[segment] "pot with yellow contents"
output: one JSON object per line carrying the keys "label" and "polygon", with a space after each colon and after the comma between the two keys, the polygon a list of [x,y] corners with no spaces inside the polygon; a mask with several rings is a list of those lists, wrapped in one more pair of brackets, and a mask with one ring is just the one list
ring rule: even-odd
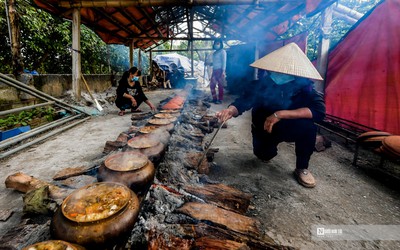
{"label": "pot with yellow contents", "polygon": [[65,199],[52,218],[50,229],[53,238],[90,247],[112,244],[132,230],[139,214],[139,201],[135,193],[123,184],[108,182],[94,183],[74,191]]}

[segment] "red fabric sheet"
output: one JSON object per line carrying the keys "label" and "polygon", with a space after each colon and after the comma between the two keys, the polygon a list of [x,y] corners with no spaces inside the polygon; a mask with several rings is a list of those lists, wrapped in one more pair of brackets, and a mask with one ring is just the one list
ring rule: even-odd
{"label": "red fabric sheet", "polygon": [[329,60],[325,94],[327,113],[345,119],[370,127],[396,134],[400,134],[400,0],[386,0],[379,5],[351,31],[347,35],[329,55]]}

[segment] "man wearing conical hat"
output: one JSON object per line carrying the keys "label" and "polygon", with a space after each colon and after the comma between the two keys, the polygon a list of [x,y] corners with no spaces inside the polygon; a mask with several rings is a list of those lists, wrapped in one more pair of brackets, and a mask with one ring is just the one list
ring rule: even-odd
{"label": "man wearing conical hat", "polygon": [[253,152],[260,160],[267,161],[278,155],[277,145],[282,142],[295,142],[296,165],[294,173],[297,180],[301,185],[311,188],[317,184],[308,168],[310,158],[314,150],[316,138],[317,128],[314,123],[323,120],[325,116],[325,104],[323,98],[314,88],[311,79],[322,80],[321,76],[301,49],[296,44],[291,43],[274,51],[249,65],[259,69],[265,75],[259,80],[252,82],[244,93],[225,109],[216,114],[220,120],[225,121],[233,117],[237,117],[246,111],[252,109],[252,124]]}

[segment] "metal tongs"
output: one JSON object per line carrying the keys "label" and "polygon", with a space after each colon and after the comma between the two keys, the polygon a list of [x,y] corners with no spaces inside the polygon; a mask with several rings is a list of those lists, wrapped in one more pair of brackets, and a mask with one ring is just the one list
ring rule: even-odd
{"label": "metal tongs", "polygon": [[218,128],[212,137],[210,141],[205,149],[205,150],[200,160],[197,165],[197,169],[198,169],[206,156],[216,136],[222,127],[225,123],[227,121],[223,121],[219,126]]}

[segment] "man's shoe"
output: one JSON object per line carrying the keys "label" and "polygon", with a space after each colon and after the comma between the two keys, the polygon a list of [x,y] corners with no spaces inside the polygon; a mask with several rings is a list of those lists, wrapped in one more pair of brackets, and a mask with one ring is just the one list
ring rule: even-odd
{"label": "man's shoe", "polygon": [[222,101],[218,100],[217,100],[213,103],[218,104],[222,104]]}
{"label": "man's shoe", "polygon": [[305,187],[310,188],[312,188],[316,186],[316,182],[313,176],[309,170],[307,169],[295,169],[294,174],[298,182]]}

